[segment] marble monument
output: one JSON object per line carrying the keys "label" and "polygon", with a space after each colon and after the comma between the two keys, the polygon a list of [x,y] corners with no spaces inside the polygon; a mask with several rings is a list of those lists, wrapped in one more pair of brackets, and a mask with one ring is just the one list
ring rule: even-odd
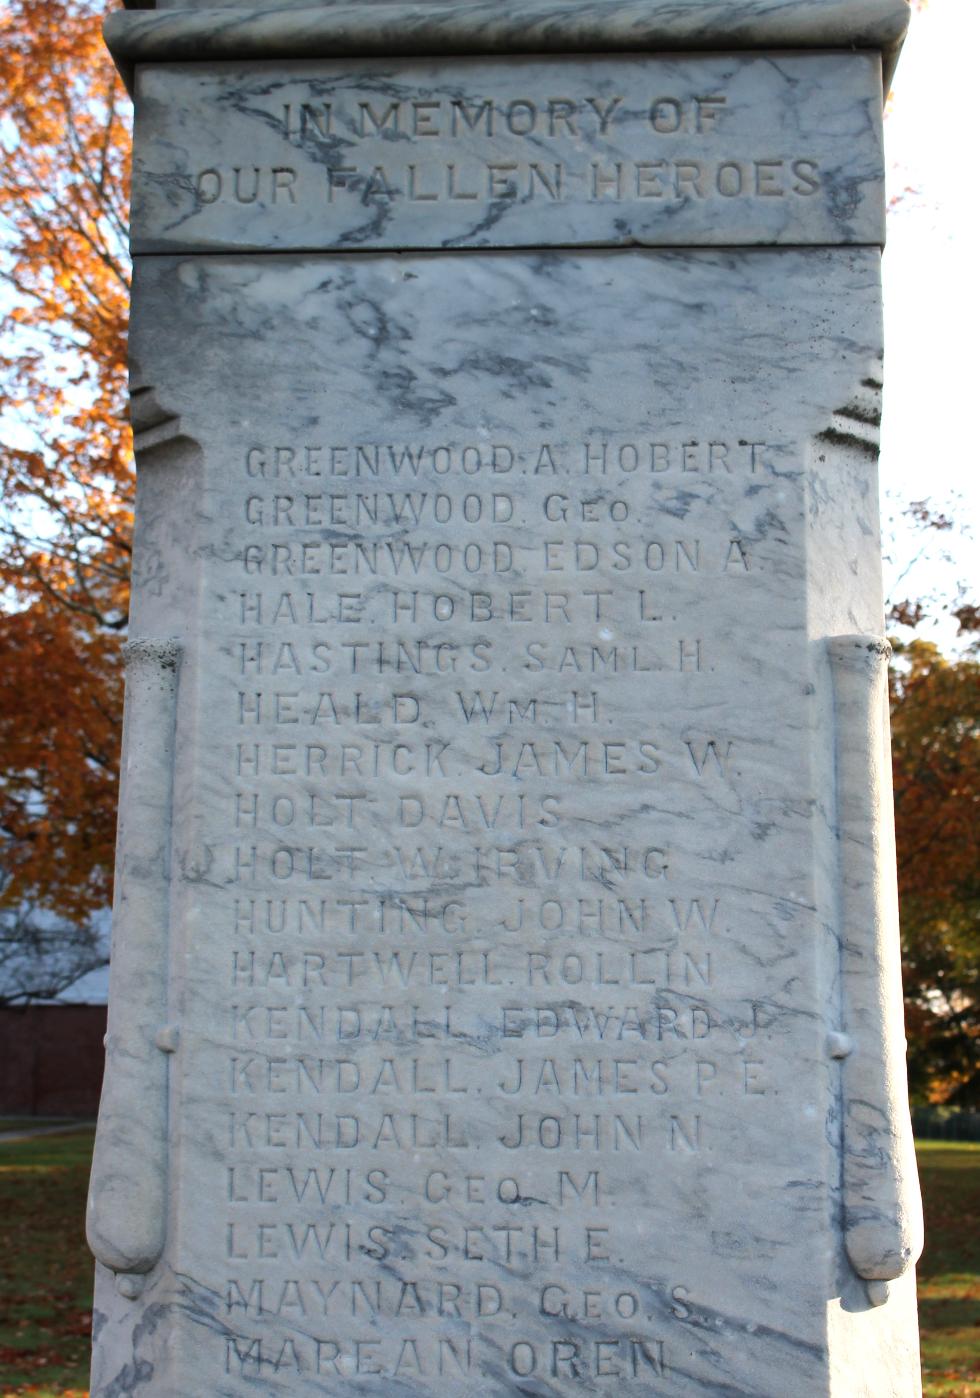
{"label": "marble monument", "polygon": [[912,1398],[919,1390],[913,1270],[922,1230],[904,1077],[876,478],[881,379],[882,101],[908,18],[904,0],[438,0],[216,7],[202,0],[161,0],[110,16],[105,36],[134,95],[132,413],[139,481],[107,1060],[87,1223],[97,1269],[93,1398],[264,1398],[619,1394],[759,1398]]}

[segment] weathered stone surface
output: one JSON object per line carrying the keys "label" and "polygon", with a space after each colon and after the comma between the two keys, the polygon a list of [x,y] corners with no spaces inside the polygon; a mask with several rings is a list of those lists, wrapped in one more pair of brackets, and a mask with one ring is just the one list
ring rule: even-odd
{"label": "weathered stone surface", "polygon": [[[842,1027],[834,804],[831,673],[824,637],[880,626],[871,431],[879,348],[876,251],[317,259],[150,259],[138,272],[135,356],[201,454],[191,467],[181,446],[147,455],[136,627],[183,639],[174,855],[179,1019],[172,1248],[147,1297],[181,1338],[162,1363],[164,1392],[375,1392],[444,1392],[571,1391],[575,1366],[603,1389],[618,1370],[650,1391],[771,1393],[791,1365],[797,1394],[825,1393],[829,1311],[862,1326],[867,1392],[915,1392],[912,1352],[890,1352],[910,1322],[911,1282],[875,1312],[843,1260],[837,1227],[840,1119],[828,1032]],[[170,607],[169,587],[190,577],[195,604]],[[460,1317],[438,1314],[439,1287],[459,1299]]]}
{"label": "weathered stone surface", "polygon": [[105,26],[107,42],[128,81],[136,63],[405,54],[580,53],[764,50],[807,48],[874,51],[881,55],[886,89],[908,25],[908,0],[690,0],[518,0],[432,0],[428,3],[404,3],[400,0],[321,0],[317,5],[294,0],[260,8],[215,6],[208,0],[162,0],[156,5],[142,0],[128,7],[142,12],[109,14]]}
{"label": "weathered stone surface", "polygon": [[[878,55],[773,53],[725,57],[316,62],[143,69],[138,90],[137,256],[131,353],[139,491],[108,1069],[88,1228],[99,1265],[93,1396],[167,1398],[614,1393],[813,1398],[913,1398],[918,1392],[913,1273],[921,1229],[904,1089],[889,794],[875,460],[880,387]],[[685,160],[743,162],[764,185],[813,160],[818,191],[684,197],[648,216],[641,199],[492,200],[479,223],[447,199],[378,205],[353,186],[316,210],[307,186],[328,165],[415,167],[520,162],[524,142],[573,167],[654,160],[636,132],[660,97],[706,129],[684,132]],[[297,124],[293,201],[185,203],[202,170],[278,169],[283,107]],[[502,115],[493,135],[445,136],[453,102],[488,99]],[[513,135],[506,116],[532,74],[549,120],[556,134]],[[601,150],[583,115],[619,95],[630,120]],[[369,101],[382,132],[349,157],[347,119]]]}
{"label": "weathered stone surface", "polygon": [[191,248],[221,250],[604,245],[881,244],[884,231],[880,60],[878,54],[810,54],[665,58],[460,60],[387,62],[150,67],[140,70],[133,212],[134,249],[139,252]]}

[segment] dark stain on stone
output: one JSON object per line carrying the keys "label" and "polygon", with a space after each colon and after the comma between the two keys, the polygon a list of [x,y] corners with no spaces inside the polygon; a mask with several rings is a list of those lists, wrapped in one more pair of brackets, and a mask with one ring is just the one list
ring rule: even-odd
{"label": "dark stain on stone", "polygon": [[877,460],[879,452],[876,444],[865,440],[855,434],[847,432],[843,432],[831,427],[818,434],[818,440],[826,442],[832,445],[859,451],[872,459]]}

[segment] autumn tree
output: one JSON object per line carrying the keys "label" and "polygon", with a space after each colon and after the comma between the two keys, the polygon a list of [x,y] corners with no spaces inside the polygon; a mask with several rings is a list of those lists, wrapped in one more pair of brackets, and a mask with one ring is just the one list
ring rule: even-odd
{"label": "autumn tree", "polygon": [[[917,640],[900,646],[892,670],[892,733],[903,957],[911,1089],[917,1098],[980,1107],[980,664],[972,653],[955,660],[944,656],[933,643]],[[965,609],[967,620],[973,622],[972,609]]]}
{"label": "autumn tree", "polygon": [[0,566],[3,600],[0,622],[0,940],[31,927],[50,958],[54,929],[61,927],[68,943],[110,899],[121,702],[120,643],[126,626],[133,481],[125,412],[128,287],[127,216],[129,105],[101,40],[102,4],[81,0],[11,0],[0,14],[0,83],[4,96],[0,177]]}

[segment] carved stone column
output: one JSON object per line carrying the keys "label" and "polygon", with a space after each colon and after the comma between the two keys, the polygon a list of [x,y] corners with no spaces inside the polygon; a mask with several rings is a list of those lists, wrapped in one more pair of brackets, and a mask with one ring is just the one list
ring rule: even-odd
{"label": "carved stone column", "polygon": [[93,1176],[90,1235],[99,1265],[93,1394],[100,1398],[634,1394],[910,1398],[919,1393],[913,1274],[921,1227],[903,1075],[876,477],[881,380],[882,97],[906,24],[903,0],[370,3],[252,8],[173,3],[112,15],[105,33],[135,95],[133,388],[139,491],[108,1073]]}

